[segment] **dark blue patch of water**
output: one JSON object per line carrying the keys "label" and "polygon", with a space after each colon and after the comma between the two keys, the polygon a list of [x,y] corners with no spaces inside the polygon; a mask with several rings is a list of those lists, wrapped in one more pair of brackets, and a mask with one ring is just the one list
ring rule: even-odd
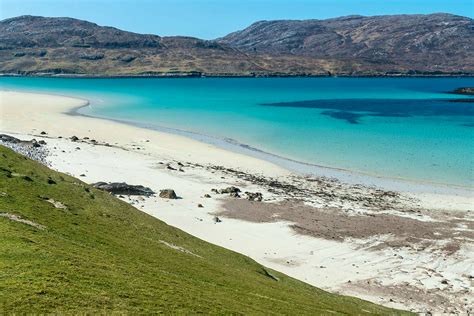
{"label": "dark blue patch of water", "polygon": [[441,116],[474,117],[474,104],[467,102],[450,102],[450,100],[440,99],[334,99],[330,100],[314,100],[291,102],[269,103],[264,103],[259,105],[266,106],[283,107],[308,108],[327,110],[320,113],[336,119],[344,120],[351,124],[359,124],[361,119],[366,116],[391,117],[410,117]]}

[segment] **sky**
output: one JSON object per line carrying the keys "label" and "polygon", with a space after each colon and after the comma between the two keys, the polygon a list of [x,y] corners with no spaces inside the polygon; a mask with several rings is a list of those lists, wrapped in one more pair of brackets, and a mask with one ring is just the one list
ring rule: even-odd
{"label": "sky", "polygon": [[430,13],[443,12],[466,16],[474,18],[474,0],[0,0],[0,19],[23,15],[37,15],[53,17],[66,16],[90,21],[101,25],[112,26],[132,32],[155,34],[163,36],[180,35],[193,36],[206,39],[213,39],[244,28],[256,21],[263,20],[286,19],[321,19],[346,15],[368,15]]}

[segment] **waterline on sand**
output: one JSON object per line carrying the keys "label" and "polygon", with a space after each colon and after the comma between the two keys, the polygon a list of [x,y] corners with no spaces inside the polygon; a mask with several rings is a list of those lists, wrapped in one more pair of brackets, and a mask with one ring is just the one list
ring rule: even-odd
{"label": "waterline on sand", "polygon": [[185,137],[218,147],[225,150],[249,156],[275,164],[289,171],[310,177],[323,177],[337,180],[349,184],[361,184],[366,186],[377,187],[387,190],[399,191],[417,193],[450,194],[465,196],[472,196],[474,193],[473,187],[444,183],[439,183],[407,178],[398,178],[372,173],[357,171],[334,167],[308,163],[285,157],[265,151],[247,144],[241,143],[234,139],[230,138],[221,138],[191,131],[134,121],[89,114],[84,110],[91,106],[90,101],[65,113],[69,115],[76,115],[93,118],[98,118],[142,128]]}

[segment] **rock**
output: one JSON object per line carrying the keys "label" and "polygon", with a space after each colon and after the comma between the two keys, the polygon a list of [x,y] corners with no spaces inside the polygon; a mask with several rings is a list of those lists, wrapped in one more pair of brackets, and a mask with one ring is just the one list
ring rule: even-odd
{"label": "rock", "polygon": [[177,169],[172,167],[169,165],[167,165],[167,169],[172,170],[177,170]]}
{"label": "rock", "polygon": [[40,135],[41,134],[42,135],[46,135],[47,133],[45,131],[41,131]]}
{"label": "rock", "polygon": [[54,179],[48,178],[47,183],[50,184],[56,184],[56,181],[52,180]]}
{"label": "rock", "polygon": [[12,143],[20,143],[21,141],[20,139],[13,137],[9,135],[4,134],[0,134],[0,141]]}
{"label": "rock", "polygon": [[163,189],[165,190],[160,190],[159,197],[162,198],[173,199],[177,199],[177,196],[174,190],[170,189]]}
{"label": "rock", "polygon": [[44,140],[40,140],[38,143],[41,145],[46,145],[46,142]]}
{"label": "rock", "polygon": [[230,187],[226,187],[228,188],[222,189],[218,192],[222,194],[228,193],[230,194],[233,193],[238,193],[242,191],[238,188],[233,186]]}
{"label": "rock", "polygon": [[128,63],[136,59],[136,56],[130,55],[127,55],[120,57],[120,60],[124,62]]}
{"label": "rock", "polygon": [[196,205],[199,207],[197,208],[201,208],[205,207],[201,204]]}
{"label": "rock", "polygon": [[474,95],[474,87],[461,87],[463,88],[459,88],[451,92],[453,94],[471,95]]}
{"label": "rock", "polygon": [[46,227],[44,226],[29,220],[24,219],[18,215],[13,214],[9,213],[0,213],[0,217],[4,217],[10,220],[22,223],[28,225],[32,226],[39,229],[45,229]]}
{"label": "rock", "polygon": [[67,206],[63,203],[59,201],[57,201],[48,197],[44,196],[40,196],[38,197],[52,204],[55,208],[60,209],[67,209]]}
{"label": "rock", "polygon": [[80,150],[80,147],[77,147],[74,149],[79,150]]}
{"label": "rock", "polygon": [[91,54],[82,54],[78,57],[85,60],[99,60],[104,58],[106,56],[102,53],[93,53]]}
{"label": "rock", "polygon": [[262,193],[258,192],[253,193],[251,192],[245,192],[246,196],[247,194],[247,199],[251,201],[258,201],[258,202],[262,201],[263,197]]}
{"label": "rock", "polygon": [[180,162],[178,162],[177,165],[181,167],[185,166]]}
{"label": "rock", "polygon": [[231,192],[229,195],[230,197],[239,198],[240,198],[240,197],[239,193],[235,192]]}
{"label": "rock", "polygon": [[207,194],[205,194],[204,197],[207,198],[211,198],[211,195]]}
{"label": "rock", "polygon": [[149,188],[139,185],[130,185],[123,182],[119,183],[117,182],[113,183],[99,182],[91,185],[95,188],[109,192],[113,194],[135,195],[139,195],[150,196],[156,193]]}
{"label": "rock", "polygon": [[215,223],[219,223],[222,222],[219,217],[215,216],[213,219],[213,220]]}
{"label": "rock", "polygon": [[83,174],[80,174],[80,177],[85,177],[87,175]]}
{"label": "rock", "polygon": [[76,141],[80,140],[79,139],[77,136],[74,136],[70,137],[70,140],[75,142]]}
{"label": "rock", "polygon": [[264,273],[264,275],[265,275],[270,278],[274,280],[275,281],[279,281],[279,278],[270,273],[270,272],[263,267],[262,268],[262,269]]}

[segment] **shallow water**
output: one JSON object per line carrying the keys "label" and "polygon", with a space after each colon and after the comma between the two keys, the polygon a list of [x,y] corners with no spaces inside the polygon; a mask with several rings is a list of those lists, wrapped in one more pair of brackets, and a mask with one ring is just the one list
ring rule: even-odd
{"label": "shallow water", "polygon": [[[255,155],[272,160],[277,156],[291,159],[292,168],[304,172],[312,172],[314,165],[343,169],[371,175],[469,187],[474,187],[474,103],[453,103],[446,100],[467,98],[446,93],[456,88],[474,85],[474,78],[261,78],[141,79],[77,79],[43,78],[0,78],[0,88],[45,92],[78,96],[91,100],[91,106],[80,110],[84,114],[122,120],[143,126],[176,132],[234,150],[246,151],[250,148],[262,150]],[[279,163],[284,164],[284,159],[277,158]]]}

